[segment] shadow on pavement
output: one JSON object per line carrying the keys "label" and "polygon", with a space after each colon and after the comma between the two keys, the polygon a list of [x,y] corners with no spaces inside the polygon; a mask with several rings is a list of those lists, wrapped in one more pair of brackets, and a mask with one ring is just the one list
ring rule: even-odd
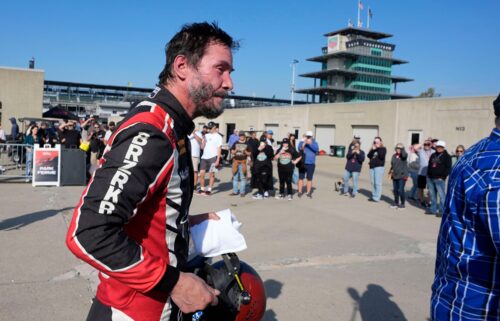
{"label": "shadow on pavement", "polygon": [[28,225],[35,222],[43,220],[56,215],[61,212],[65,211],[69,209],[73,209],[73,207],[62,208],[64,209],[54,210],[47,210],[26,214],[20,216],[7,219],[0,221],[0,230],[6,230],[6,231],[19,229]]}
{"label": "shadow on pavement", "polygon": [[[367,199],[370,199],[372,195],[371,191],[369,191],[365,189],[360,189],[359,188],[358,193],[363,195],[367,197]],[[392,205],[394,204],[394,200],[391,198],[385,195],[382,195],[381,197],[381,201],[385,202],[390,205]]]}
{"label": "shadow on pavement", "polygon": [[[267,279],[264,283],[267,299],[274,299],[278,297],[281,293],[282,288],[284,284],[280,282],[272,279]],[[271,309],[267,309],[264,315],[263,321],[278,321],[277,316],[275,312]]]}
{"label": "shadow on pavement", "polygon": [[374,284],[368,284],[365,292],[360,296],[357,290],[353,288],[348,288],[347,291],[353,300],[353,310],[350,321],[356,320],[358,312],[359,312],[362,321],[389,321],[393,320],[402,321],[407,321],[407,320],[403,313],[396,303],[389,298],[393,295],[389,293],[381,286]]}

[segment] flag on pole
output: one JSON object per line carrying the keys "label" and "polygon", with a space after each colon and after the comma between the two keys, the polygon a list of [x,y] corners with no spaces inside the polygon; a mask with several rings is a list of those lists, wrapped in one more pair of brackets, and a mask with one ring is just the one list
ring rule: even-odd
{"label": "flag on pole", "polygon": [[364,7],[362,2],[360,0],[358,5],[360,10],[364,10]]}
{"label": "flag on pole", "polygon": [[372,14],[371,8],[368,9],[369,13],[369,17],[372,18],[373,15]]}

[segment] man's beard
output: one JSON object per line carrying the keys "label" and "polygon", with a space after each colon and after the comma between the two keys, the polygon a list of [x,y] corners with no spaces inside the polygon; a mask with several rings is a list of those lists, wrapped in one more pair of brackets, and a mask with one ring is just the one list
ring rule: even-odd
{"label": "man's beard", "polygon": [[195,111],[193,114],[193,118],[203,116],[209,119],[213,119],[216,118],[223,113],[224,109],[221,101],[221,104],[217,106],[214,102],[212,98],[217,97],[225,98],[227,95],[227,91],[223,90],[214,93],[214,90],[212,85],[199,80],[199,86],[191,85],[189,89],[189,95],[196,107]]}

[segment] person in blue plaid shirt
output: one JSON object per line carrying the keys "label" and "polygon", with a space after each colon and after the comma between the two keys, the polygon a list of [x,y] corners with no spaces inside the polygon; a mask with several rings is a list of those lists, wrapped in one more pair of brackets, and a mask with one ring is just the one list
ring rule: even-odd
{"label": "person in blue plaid shirt", "polygon": [[432,287],[431,308],[431,317],[432,321],[457,320],[500,320],[500,94],[493,104],[496,116],[495,123],[496,127],[489,136],[468,149],[464,155],[456,164],[449,178],[447,196],[438,240],[434,282]]}

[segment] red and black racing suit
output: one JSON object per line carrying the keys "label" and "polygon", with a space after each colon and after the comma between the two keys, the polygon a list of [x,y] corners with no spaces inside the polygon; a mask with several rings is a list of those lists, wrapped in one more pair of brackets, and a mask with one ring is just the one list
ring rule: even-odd
{"label": "red and black racing suit", "polygon": [[99,270],[100,282],[89,318],[104,320],[131,320],[142,321],[182,319],[180,311],[170,299],[169,295],[187,262],[189,237],[188,213],[193,193],[193,173],[188,135],[194,129],[194,124],[176,98],[167,89],[157,87],[148,99],[136,105],[119,125],[109,140],[97,170],[82,195],[73,215],[66,241],[69,248],[75,255]]}

